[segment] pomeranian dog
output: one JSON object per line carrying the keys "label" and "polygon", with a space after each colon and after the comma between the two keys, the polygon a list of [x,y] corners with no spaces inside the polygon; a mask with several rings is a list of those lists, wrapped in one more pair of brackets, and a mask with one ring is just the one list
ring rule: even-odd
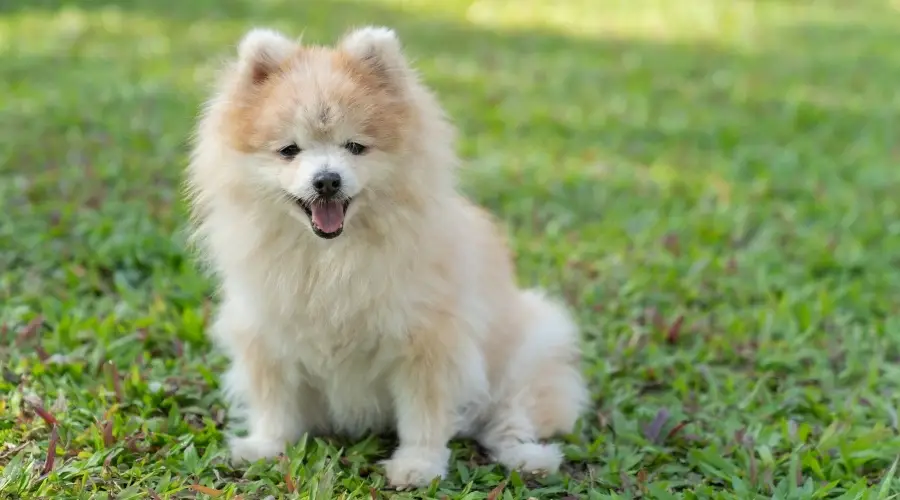
{"label": "pomeranian dog", "polygon": [[198,120],[186,182],[194,240],[219,285],[220,303],[209,334],[231,361],[222,383],[234,414],[246,421],[247,436],[229,438],[232,459],[252,461],[277,455],[304,434],[351,436],[396,431],[400,444],[383,464],[389,484],[398,488],[422,487],[447,474],[452,437],[476,438],[499,464],[525,472],[554,472],[563,459],[559,445],[544,442],[552,436],[571,432],[589,396],[580,370],[579,333],[567,309],[538,291],[518,289],[506,243],[489,216],[462,196],[456,182],[455,131],[438,102],[408,62],[393,29],[366,26],[347,33],[333,46],[308,46],[270,29],[254,28],[244,35]]}

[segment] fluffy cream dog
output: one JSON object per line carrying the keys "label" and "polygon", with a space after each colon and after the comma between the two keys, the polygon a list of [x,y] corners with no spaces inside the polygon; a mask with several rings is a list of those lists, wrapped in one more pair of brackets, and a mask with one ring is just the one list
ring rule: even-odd
{"label": "fluffy cream dog", "polygon": [[333,47],[305,46],[269,29],[253,29],[240,41],[236,59],[225,70],[198,124],[187,182],[197,243],[220,283],[221,303],[210,334],[232,361],[223,386],[249,426],[248,436],[232,438],[230,451],[236,460],[253,460],[276,455],[303,434],[342,433],[353,436],[396,429],[400,445],[384,464],[389,482],[398,487],[420,487],[447,473],[450,438],[469,435],[481,442],[502,465],[526,471],[555,471],[563,458],[557,445],[539,442],[556,434],[570,432],[588,396],[579,367],[578,332],[566,309],[537,292],[518,289],[505,243],[489,217],[459,194],[456,184],[455,133],[438,103],[407,62],[393,30],[369,26],[347,34]]}

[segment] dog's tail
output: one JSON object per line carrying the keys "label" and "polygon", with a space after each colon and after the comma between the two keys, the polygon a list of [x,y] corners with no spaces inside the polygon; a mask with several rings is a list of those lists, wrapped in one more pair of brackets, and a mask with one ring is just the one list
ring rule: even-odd
{"label": "dog's tail", "polygon": [[549,298],[540,289],[522,290],[521,297],[523,314],[527,315],[523,324],[526,329],[522,357],[516,361],[523,376],[527,378],[530,404],[530,416],[540,438],[546,438],[556,434],[571,432],[576,421],[588,404],[589,394],[581,370],[579,331],[575,321],[564,305]]}

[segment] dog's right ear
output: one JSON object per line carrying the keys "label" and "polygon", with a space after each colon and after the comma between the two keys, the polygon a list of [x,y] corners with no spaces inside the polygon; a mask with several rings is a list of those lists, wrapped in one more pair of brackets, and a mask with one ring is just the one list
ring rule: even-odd
{"label": "dog's right ear", "polygon": [[238,58],[240,69],[255,85],[265,81],[275,71],[298,49],[298,44],[277,31],[263,28],[254,28],[245,34],[238,46]]}
{"label": "dog's right ear", "polygon": [[402,49],[398,35],[394,30],[386,27],[366,26],[347,33],[339,42],[339,47],[353,58],[369,68],[385,82],[395,84],[407,75],[408,69],[408,64]]}

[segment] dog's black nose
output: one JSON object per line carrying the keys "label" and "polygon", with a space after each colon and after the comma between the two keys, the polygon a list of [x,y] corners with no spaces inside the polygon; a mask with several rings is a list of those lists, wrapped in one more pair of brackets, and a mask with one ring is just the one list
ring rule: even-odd
{"label": "dog's black nose", "polygon": [[332,172],[320,172],[314,176],[312,183],[314,188],[319,195],[327,197],[335,195],[341,189],[341,177],[338,173]]}

